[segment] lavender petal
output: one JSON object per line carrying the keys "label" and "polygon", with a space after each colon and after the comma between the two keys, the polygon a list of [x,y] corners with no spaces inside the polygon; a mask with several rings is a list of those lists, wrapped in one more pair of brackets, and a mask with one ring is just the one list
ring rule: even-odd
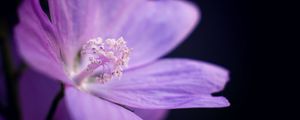
{"label": "lavender petal", "polygon": [[50,108],[52,101],[59,90],[59,83],[49,78],[34,71],[29,69],[24,72],[23,75],[20,80],[19,86],[21,111],[24,120],[44,120],[46,117]]}
{"label": "lavender petal", "polygon": [[165,120],[166,116],[167,118],[168,110],[164,109],[142,109],[134,108],[133,110],[135,114],[136,114],[144,120]]}
{"label": "lavender petal", "polygon": [[63,67],[63,63],[60,57],[60,51],[58,47],[57,42],[55,39],[57,33],[53,30],[53,26],[51,26],[50,21],[42,10],[38,0],[24,0],[21,5],[18,11],[20,20],[19,24],[15,27],[15,38],[17,42],[18,49],[21,55],[29,65],[30,65],[35,69],[51,77],[59,80],[63,80],[64,82],[68,83],[70,82],[66,76]]}
{"label": "lavender petal", "polygon": [[186,1],[174,0],[175,1],[170,0],[166,1],[149,1],[136,7],[129,16],[125,21],[126,21],[118,33],[123,36],[128,42],[128,46],[133,49],[130,58],[129,65],[129,69],[152,62],[165,55],[176,47],[190,34],[193,29],[197,24],[200,18],[200,14],[198,8],[192,4]]}
{"label": "lavender petal", "polygon": [[229,102],[223,97],[215,97],[210,94],[212,93],[221,91],[224,87],[228,80],[228,71],[215,65],[203,62],[184,59],[164,59],[138,69],[125,72],[123,78],[120,80],[113,80],[103,85],[101,84],[88,84],[86,88],[92,93],[96,95],[120,104],[138,108],[151,109],[162,109],[183,108],[206,107],[224,107],[229,106]]}
{"label": "lavender petal", "polygon": [[49,3],[52,21],[59,33],[61,33],[61,44],[63,44],[67,47],[72,46],[69,51],[71,58],[77,55],[77,53],[85,42],[90,39],[95,37],[110,38],[118,38],[122,36],[128,42],[128,46],[133,49],[129,67],[134,67],[151,62],[164,55],[181,43],[184,39],[191,31],[195,26],[200,18],[199,12],[195,6],[185,1],[157,1],[135,0],[87,0],[83,1],[79,0],[50,0]]}
{"label": "lavender petal", "polygon": [[122,120],[141,120],[140,118],[130,111],[122,107],[112,103],[83,92],[71,87],[67,87],[66,89],[65,96],[66,97],[65,101],[68,109],[73,119],[71,120]]}

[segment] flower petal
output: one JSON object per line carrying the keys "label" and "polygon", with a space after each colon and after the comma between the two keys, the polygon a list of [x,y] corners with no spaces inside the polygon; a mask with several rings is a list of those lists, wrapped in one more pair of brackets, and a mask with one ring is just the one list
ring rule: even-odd
{"label": "flower petal", "polygon": [[117,38],[123,36],[128,42],[128,46],[134,49],[131,58],[130,67],[138,66],[152,61],[166,54],[180,43],[191,31],[198,21],[199,15],[197,8],[193,5],[185,1],[157,1],[135,0],[87,0],[83,1],[79,0],[50,0],[49,3],[52,21],[61,35],[62,43],[73,46],[73,56],[75,56],[82,44],[89,39],[96,37],[100,37],[104,38],[111,37]]}
{"label": "flower petal", "polygon": [[[22,77],[19,85],[22,115],[23,119],[26,120],[44,120],[50,109],[50,106],[59,90],[60,86],[58,82],[54,81],[48,77],[31,70],[26,70],[28,71],[25,71]],[[61,101],[63,102],[60,102],[56,110],[54,117],[55,120],[73,120],[70,117],[69,113],[66,108],[65,101]]]}
{"label": "flower petal", "polygon": [[134,108],[133,110],[135,114],[136,114],[142,118],[144,120],[164,120],[166,117],[168,113],[168,110],[162,109],[142,109]]}
{"label": "flower petal", "polygon": [[184,40],[187,35],[191,32],[198,22],[200,16],[197,8],[193,5],[185,1],[175,0],[169,0],[165,1],[147,1],[147,4],[142,4],[137,7],[129,16],[124,19],[125,23],[119,31],[119,35],[124,37],[128,42],[128,46],[133,49],[129,65],[130,68],[136,67],[144,64],[149,63],[161,57],[166,54],[172,50],[180,43]]}
{"label": "flower petal", "polygon": [[69,112],[66,104],[66,102],[65,97],[64,97],[59,104],[56,110],[55,114],[53,118],[55,120],[73,120],[70,114],[70,110]]}
{"label": "flower petal", "polygon": [[22,116],[24,120],[44,120],[50,108],[52,101],[57,93],[59,89],[59,83],[49,78],[34,71],[30,70],[26,70],[20,80],[19,87],[20,96],[20,100]]}
{"label": "flower petal", "polygon": [[229,105],[228,101],[224,98],[211,96],[210,94],[222,90],[228,79],[228,74],[227,70],[211,64],[203,62],[184,59],[165,59],[141,68],[125,72],[122,80],[113,80],[103,85],[101,84],[87,84],[86,89],[96,95],[117,103],[137,108],[160,109],[182,108],[201,107],[224,107]]}
{"label": "flower petal", "polygon": [[19,24],[15,27],[15,38],[17,41],[17,45],[22,56],[26,61],[29,64],[34,68],[46,74],[51,77],[56,79],[63,80],[68,83],[69,82],[64,72],[63,65],[62,61],[60,57],[60,51],[57,44],[56,39],[55,41],[56,36],[52,26],[51,25],[49,20],[46,15],[42,10],[39,3],[39,0],[24,0],[20,7],[18,11],[20,20]]}
{"label": "flower petal", "polygon": [[71,114],[73,118],[72,120],[141,120],[140,118],[133,113],[117,105],[88,94],[71,87],[66,87],[66,90],[65,94],[67,107]]}
{"label": "flower petal", "polygon": [[139,0],[83,0],[85,1],[79,0],[49,0],[49,7],[52,21],[55,27],[58,32],[61,39],[61,43],[68,46],[72,46],[71,48],[67,48],[70,54],[71,58],[76,56],[78,51],[82,45],[84,43],[88,40],[92,38],[99,37],[107,37],[106,34],[111,33],[111,30],[114,29],[117,24],[122,21],[120,18],[128,16],[128,12]]}

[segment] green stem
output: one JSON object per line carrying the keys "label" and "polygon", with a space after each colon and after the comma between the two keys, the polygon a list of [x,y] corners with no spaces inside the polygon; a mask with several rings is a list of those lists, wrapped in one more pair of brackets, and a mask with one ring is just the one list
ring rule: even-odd
{"label": "green stem", "polygon": [[46,120],[53,120],[54,115],[57,108],[59,104],[59,103],[64,96],[64,88],[63,84],[61,84],[61,88],[57,95],[55,97],[52,103],[47,115]]}

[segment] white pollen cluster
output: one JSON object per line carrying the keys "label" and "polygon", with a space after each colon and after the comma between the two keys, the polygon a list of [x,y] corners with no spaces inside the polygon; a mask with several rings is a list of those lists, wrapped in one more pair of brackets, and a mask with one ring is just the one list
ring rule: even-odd
{"label": "white pollen cluster", "polygon": [[93,73],[97,68],[96,79],[96,80],[103,84],[104,83],[114,78],[119,78],[121,77],[123,72],[123,68],[128,66],[129,56],[131,50],[127,47],[126,42],[121,36],[118,40],[114,39],[106,39],[105,41],[101,38],[99,37],[94,39],[90,39],[87,43],[83,45],[81,52],[81,56],[84,57],[88,58],[89,63],[88,63],[87,67],[84,72],[88,74]]}

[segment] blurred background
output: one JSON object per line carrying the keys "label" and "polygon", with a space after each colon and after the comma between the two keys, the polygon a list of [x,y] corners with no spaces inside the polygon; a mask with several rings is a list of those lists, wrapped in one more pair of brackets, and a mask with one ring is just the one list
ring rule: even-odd
{"label": "blurred background", "polygon": [[[270,2],[265,1],[239,0],[197,0],[191,1],[200,7],[202,14],[202,20],[193,32],[182,45],[165,57],[183,57],[206,61],[220,65],[230,70],[231,74],[231,79],[222,93],[216,93],[216,95],[222,95],[228,98],[231,103],[231,107],[225,108],[201,109],[188,109],[172,110],[167,119],[168,120],[230,120],[267,119],[276,118],[288,120],[294,118],[296,111],[291,109],[296,106],[297,101],[290,97],[300,95],[290,93],[293,91],[300,91],[289,81],[295,79],[300,79],[292,74],[293,69],[284,69],[284,67],[289,66],[293,67],[292,61],[295,59],[287,56],[292,52],[284,52],[284,50],[289,50],[295,48],[286,46],[291,36],[283,36],[283,32],[278,33],[282,26],[280,21],[285,18],[286,13],[282,11],[284,3],[274,1]],[[13,27],[17,22],[16,10],[19,0],[1,0],[1,30],[5,27]],[[292,56],[299,56],[299,53]]]}

